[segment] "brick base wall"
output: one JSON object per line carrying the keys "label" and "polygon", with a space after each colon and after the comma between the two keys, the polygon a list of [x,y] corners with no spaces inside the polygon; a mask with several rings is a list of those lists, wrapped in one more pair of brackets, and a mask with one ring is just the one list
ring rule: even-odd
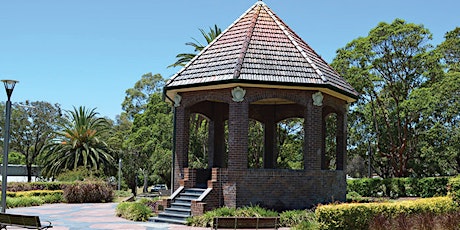
{"label": "brick base wall", "polygon": [[344,171],[314,170],[301,171],[289,170],[257,169],[249,169],[236,172],[231,180],[235,180],[235,187],[236,197],[235,206],[239,207],[251,205],[259,205],[263,207],[277,210],[298,209],[302,209],[309,208],[320,203],[326,203],[336,201],[346,201],[346,179]]}

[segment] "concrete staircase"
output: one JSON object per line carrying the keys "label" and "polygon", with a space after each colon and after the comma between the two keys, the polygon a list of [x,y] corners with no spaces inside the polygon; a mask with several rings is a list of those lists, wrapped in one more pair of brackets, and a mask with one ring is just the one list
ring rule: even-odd
{"label": "concrete staircase", "polygon": [[178,194],[171,202],[171,207],[165,208],[164,212],[158,214],[158,216],[150,219],[150,221],[161,222],[180,224],[185,224],[187,218],[191,216],[191,201],[199,198],[207,189],[193,188],[186,188]]}

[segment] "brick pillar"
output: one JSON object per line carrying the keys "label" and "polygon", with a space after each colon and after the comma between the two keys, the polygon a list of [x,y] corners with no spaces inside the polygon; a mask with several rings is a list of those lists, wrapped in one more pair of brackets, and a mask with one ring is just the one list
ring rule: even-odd
{"label": "brick pillar", "polygon": [[208,123],[208,167],[214,167],[215,163],[215,148],[214,150],[215,136],[214,131],[215,121],[213,120],[209,120]]}
{"label": "brick pillar", "polygon": [[175,183],[174,181],[175,188],[172,189],[176,190],[179,186],[179,181],[184,177],[184,173],[183,169],[188,167],[188,156],[189,134],[189,119],[190,115],[188,111],[182,106],[176,108],[176,136],[175,161],[174,165],[175,169]]}
{"label": "brick pillar", "polygon": [[245,100],[241,102],[234,102],[230,103],[229,108],[229,140],[228,167],[231,171],[231,169],[246,169],[248,162],[248,131],[249,125],[248,110],[248,104]]}
{"label": "brick pillar", "polygon": [[336,147],[336,169],[339,170],[343,170],[345,169],[346,149],[346,129],[347,131],[346,122],[346,113],[342,113],[344,114],[337,114],[337,120]]}
{"label": "brick pillar", "polygon": [[308,95],[309,99],[307,100],[306,113],[304,119],[305,141],[304,148],[304,168],[307,170],[321,170],[321,162],[322,142],[323,144],[322,135],[322,106],[318,106],[314,105],[312,100],[311,95]]}
{"label": "brick pillar", "polygon": [[277,156],[277,148],[275,144],[276,140],[276,125],[273,119],[268,119],[265,121],[264,130],[264,168],[276,168]]}
{"label": "brick pillar", "polygon": [[225,156],[225,129],[224,122],[221,116],[215,120],[214,125],[214,144],[213,142],[214,148],[214,163],[213,167],[218,167],[222,168],[226,167]]}

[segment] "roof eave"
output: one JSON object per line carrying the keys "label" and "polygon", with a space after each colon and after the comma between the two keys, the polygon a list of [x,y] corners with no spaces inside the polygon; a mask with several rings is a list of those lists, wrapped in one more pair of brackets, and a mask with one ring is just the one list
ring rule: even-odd
{"label": "roof eave", "polygon": [[168,95],[168,91],[181,91],[185,89],[194,88],[201,88],[213,86],[219,86],[222,88],[227,88],[232,84],[238,84],[256,87],[262,85],[284,86],[289,87],[295,88],[316,89],[327,89],[344,96],[343,99],[349,103],[355,102],[359,98],[359,94],[356,92],[350,92],[346,90],[339,88],[329,84],[305,83],[295,83],[283,82],[265,81],[253,80],[231,79],[226,80],[200,83],[184,85],[172,86],[164,86],[164,93]]}

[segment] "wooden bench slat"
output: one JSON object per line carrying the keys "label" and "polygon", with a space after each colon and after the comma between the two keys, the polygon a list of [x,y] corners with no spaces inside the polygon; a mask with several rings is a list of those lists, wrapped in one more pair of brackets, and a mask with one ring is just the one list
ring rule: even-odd
{"label": "wooden bench slat", "polygon": [[52,228],[51,223],[50,221],[48,226],[42,226],[39,216],[35,216],[23,215],[16,214],[0,213],[0,226],[4,227],[7,226],[15,226],[33,229],[43,229]]}

